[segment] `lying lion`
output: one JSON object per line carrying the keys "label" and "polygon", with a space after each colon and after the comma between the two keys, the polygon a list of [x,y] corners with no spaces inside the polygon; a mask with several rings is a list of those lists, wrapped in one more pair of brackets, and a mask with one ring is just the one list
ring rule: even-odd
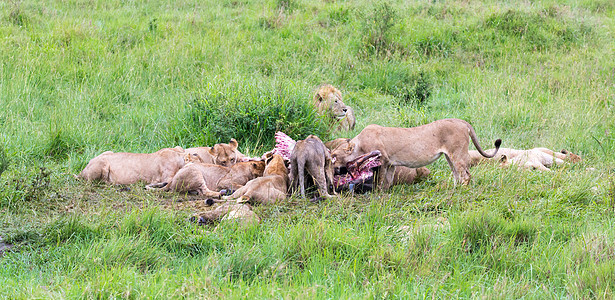
{"label": "lying lion", "polygon": [[267,162],[263,176],[251,180],[242,187],[235,191],[232,195],[222,197],[223,200],[238,199],[238,202],[246,202],[264,204],[273,204],[288,198],[287,192],[288,192],[289,179],[288,170],[281,155],[276,154],[274,155],[268,155]]}
{"label": "lying lion", "polygon": [[185,150],[188,153],[193,154],[197,154],[201,159],[203,163],[214,164],[229,167],[233,165],[237,162],[242,160],[245,156],[237,150],[238,143],[235,139],[231,139],[229,143],[227,144],[222,143],[216,144],[212,147],[199,147],[189,148]]}
{"label": "lying lion", "polygon": [[336,88],[328,84],[323,84],[318,89],[313,97],[312,104],[320,115],[326,114],[331,121],[338,124],[338,130],[344,130],[346,131],[354,129],[356,121],[353,109],[349,106],[344,104],[342,100],[341,92]]}
{"label": "lying lion", "polygon": [[[491,159],[485,158],[475,151],[470,151],[471,161],[471,165],[475,165],[483,161],[495,160],[500,162],[501,166],[506,167],[511,165],[515,165],[529,170],[550,171],[550,167],[553,165],[560,165],[567,161],[574,163],[581,161],[581,157],[565,150],[560,152],[556,152],[547,148],[540,147],[527,150],[521,150],[506,148],[500,148],[496,156]],[[487,150],[487,152],[494,151],[492,150]]]}
{"label": "lying lion", "polygon": [[199,155],[189,155],[180,147],[174,148],[165,148],[153,153],[116,153],[109,151],[105,152],[90,160],[86,166],[80,173],[78,177],[89,181],[98,180],[112,184],[132,184],[138,182],[152,183],[170,181],[175,174],[188,162],[195,161],[200,161]]}
{"label": "lying lion", "polygon": [[378,187],[383,190],[389,188],[392,184],[396,166],[405,166],[411,168],[423,167],[435,161],[444,153],[453,174],[456,183],[469,184],[471,176],[468,170],[471,159],[468,151],[470,138],[481,155],[492,158],[497,152],[501,143],[500,139],[495,140],[496,153],[489,155],[483,151],[479,144],[474,130],[468,122],[458,119],[443,119],[421,126],[410,128],[384,127],[373,124],[366,127],[354,138],[347,143],[339,146],[332,152],[332,158],[336,169],[343,167],[348,163],[361,155],[375,151],[380,151],[382,164],[378,180]]}
{"label": "lying lion", "polygon": [[331,157],[330,152],[325,146],[323,142],[315,135],[309,135],[306,139],[297,141],[290,157],[290,163],[291,167],[290,174],[291,185],[295,190],[300,189],[301,195],[305,199],[305,186],[306,188],[305,176],[306,172],[312,177],[313,181],[317,188],[321,197],[330,198],[331,196],[328,192],[328,187],[333,185],[333,171],[331,163]]}
{"label": "lying lion", "polygon": [[177,172],[169,182],[165,182],[149,185],[148,188],[158,188],[163,187],[164,191],[185,192],[193,193],[207,197],[219,197],[221,189],[235,189],[240,187],[250,180],[257,177],[262,176],[265,166],[265,162],[259,161],[251,161],[249,162],[241,162],[236,164],[231,167],[226,167],[210,164],[196,163],[188,164]]}
{"label": "lying lion", "polygon": [[198,222],[199,225],[215,223],[214,222],[218,221],[234,221],[239,223],[242,225],[247,225],[253,223],[260,223],[260,218],[253,212],[252,207],[248,204],[240,204],[224,203],[215,209],[204,213],[195,218]]}

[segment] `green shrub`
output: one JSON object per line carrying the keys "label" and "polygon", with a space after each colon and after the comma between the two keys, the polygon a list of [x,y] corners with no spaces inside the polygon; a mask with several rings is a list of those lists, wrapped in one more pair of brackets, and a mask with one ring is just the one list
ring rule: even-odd
{"label": "green shrub", "polygon": [[232,90],[208,93],[201,97],[196,97],[188,103],[189,107],[184,120],[180,120],[176,127],[180,128],[175,134],[175,140],[182,140],[183,144],[206,145],[211,145],[222,142],[227,142],[232,138],[237,139],[240,143],[249,145],[253,148],[265,147],[265,149],[271,149],[275,143],[274,135],[276,131],[281,131],[296,139],[302,139],[311,134],[317,135],[323,140],[328,140],[330,135],[329,129],[324,121],[309,105],[306,96],[294,93],[284,88],[267,88],[256,85],[245,85]]}

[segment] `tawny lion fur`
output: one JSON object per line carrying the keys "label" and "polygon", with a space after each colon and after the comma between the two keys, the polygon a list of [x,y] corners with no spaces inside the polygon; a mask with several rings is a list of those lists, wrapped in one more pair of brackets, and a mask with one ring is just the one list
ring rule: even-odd
{"label": "tawny lion fur", "polygon": [[305,198],[305,191],[306,185],[305,178],[306,172],[312,177],[315,184],[321,197],[332,197],[328,192],[328,188],[333,185],[333,171],[330,152],[319,138],[314,135],[309,135],[306,139],[297,141],[290,158],[290,164],[291,168],[290,173],[291,186],[296,190],[299,188],[303,198]]}
{"label": "tawny lion fur", "polygon": [[213,223],[216,221],[234,221],[239,223],[242,225],[247,225],[253,223],[260,223],[260,218],[253,212],[252,207],[248,204],[240,204],[224,203],[215,209],[211,211],[206,212],[202,214],[198,217],[198,224],[208,224]]}
{"label": "tawny lion fur", "polygon": [[230,200],[231,199],[239,199],[238,202],[246,202],[264,204],[275,204],[288,198],[288,191],[289,179],[288,170],[281,155],[276,154],[268,156],[267,163],[263,176],[253,179],[237,190],[233,194],[229,196],[222,197],[222,199]]}
{"label": "tawny lion fur", "polygon": [[[208,197],[220,197],[220,189],[229,188],[237,188],[244,185],[248,181],[261,175],[264,168],[264,162],[258,161],[252,161],[250,162],[241,162],[236,164],[231,167],[225,167],[211,164],[195,163],[189,164],[182,168],[177,173],[163,189],[164,191],[185,192],[191,192]],[[234,175],[225,178],[229,173],[233,173]],[[220,182],[224,177],[227,181]]]}
{"label": "tawny lion fur", "polygon": [[[332,156],[336,168],[342,167],[362,154],[377,150],[381,152],[381,160],[382,164],[378,180],[378,188],[387,190],[392,184],[396,166],[403,166],[414,168],[425,166],[435,161],[443,154],[446,158],[452,171],[456,183],[469,184],[471,177],[468,169],[471,159],[468,151],[470,138],[481,155],[492,158],[495,154],[489,155],[483,151],[478,142],[474,129],[468,122],[458,119],[443,119],[421,126],[410,128],[384,127],[372,124],[363,129],[357,136],[344,145],[339,146],[333,151]],[[498,138],[495,143],[497,150],[501,142]]]}
{"label": "tawny lion fur", "polygon": [[180,146],[173,148],[165,148],[153,153],[116,153],[109,151],[105,152],[90,160],[86,167],[80,172],[79,177],[89,181],[98,180],[112,184],[131,184],[139,182],[151,183],[169,181],[187,162],[196,161],[200,161],[200,157],[187,154]]}
{"label": "tawny lion fur", "polygon": [[185,150],[188,153],[193,154],[197,154],[201,159],[203,163],[214,164],[229,167],[233,165],[242,159],[245,156],[237,150],[238,143],[235,139],[231,139],[228,144],[222,143],[216,144],[212,147],[199,147],[189,148]]}
{"label": "tawny lion fur", "polygon": [[355,129],[356,119],[354,115],[354,110],[343,102],[341,92],[336,88],[328,84],[322,84],[317,90],[312,100],[312,104],[316,109],[319,114],[326,114],[331,121],[338,124],[338,130],[344,130],[346,131]]}
{"label": "tawny lion fur", "polygon": [[[484,161],[489,161],[491,160],[500,162],[501,166],[506,167],[511,165],[515,165],[528,170],[550,171],[550,167],[554,165],[560,165],[565,162],[569,162],[573,163],[581,161],[581,157],[573,153],[563,150],[560,152],[556,152],[547,148],[542,147],[539,147],[527,150],[521,150],[506,148],[500,148],[496,156],[490,159],[482,157],[477,151],[470,151],[471,161],[472,166]],[[485,152],[493,152],[493,150],[488,150]]]}

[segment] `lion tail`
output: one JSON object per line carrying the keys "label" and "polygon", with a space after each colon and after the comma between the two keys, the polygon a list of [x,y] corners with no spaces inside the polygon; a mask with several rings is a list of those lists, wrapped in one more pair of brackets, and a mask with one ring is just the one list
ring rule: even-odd
{"label": "lion tail", "polygon": [[487,154],[480,146],[478,142],[476,134],[472,126],[468,123],[467,124],[469,130],[469,134],[474,145],[479,153],[483,156],[487,158],[491,158],[495,156],[497,153],[500,147],[501,143],[501,139],[496,139],[495,143],[495,151],[491,154]]}

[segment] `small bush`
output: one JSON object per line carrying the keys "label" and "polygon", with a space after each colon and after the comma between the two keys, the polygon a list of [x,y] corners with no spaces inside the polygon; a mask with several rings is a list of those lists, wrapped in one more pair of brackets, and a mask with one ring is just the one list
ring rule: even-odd
{"label": "small bush", "polygon": [[235,90],[218,93],[210,93],[202,97],[198,97],[189,102],[189,107],[185,120],[180,120],[178,127],[184,128],[174,134],[174,140],[182,140],[184,144],[207,145],[223,142],[228,142],[231,138],[235,138],[242,144],[271,149],[275,143],[274,135],[276,131],[281,131],[296,139],[302,139],[311,134],[317,135],[323,140],[328,140],[330,135],[329,129],[323,119],[317,115],[309,104],[305,96],[291,93],[284,89],[266,89],[262,87],[248,85]]}
{"label": "small bush", "polygon": [[329,12],[329,19],[335,23],[342,24],[343,24],[347,23],[350,19],[351,14],[349,9],[347,7],[340,5],[331,8]]}
{"label": "small bush", "polygon": [[430,35],[419,39],[414,43],[417,50],[420,54],[428,57],[435,56],[440,56],[447,57],[453,47],[451,42],[440,37],[434,35]]}
{"label": "small bush", "polygon": [[282,11],[287,11],[291,12],[297,8],[298,8],[298,3],[295,1],[297,0],[277,0],[276,3],[276,9]]}

